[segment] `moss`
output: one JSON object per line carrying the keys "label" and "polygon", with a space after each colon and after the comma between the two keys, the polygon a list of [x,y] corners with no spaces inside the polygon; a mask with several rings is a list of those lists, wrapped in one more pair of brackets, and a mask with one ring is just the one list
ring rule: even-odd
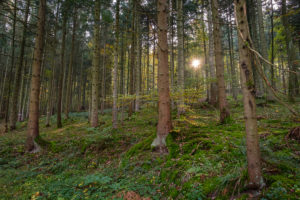
{"label": "moss", "polygon": [[179,146],[180,145],[176,144],[175,140],[178,135],[178,133],[176,132],[170,132],[166,139],[166,144],[169,151],[169,154],[168,159],[173,158],[177,157],[177,156],[179,153]]}
{"label": "moss", "polygon": [[150,150],[151,148],[151,144],[154,139],[157,136],[154,134],[147,137],[147,138],[136,144],[132,147],[126,152],[125,157],[128,158],[138,154],[139,153],[140,153],[146,150]]}

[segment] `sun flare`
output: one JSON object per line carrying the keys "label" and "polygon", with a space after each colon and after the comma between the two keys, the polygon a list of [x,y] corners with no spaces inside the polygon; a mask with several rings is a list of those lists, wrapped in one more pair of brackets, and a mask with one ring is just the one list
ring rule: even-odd
{"label": "sun flare", "polygon": [[192,67],[197,68],[200,66],[200,60],[198,59],[194,59],[192,62]]}

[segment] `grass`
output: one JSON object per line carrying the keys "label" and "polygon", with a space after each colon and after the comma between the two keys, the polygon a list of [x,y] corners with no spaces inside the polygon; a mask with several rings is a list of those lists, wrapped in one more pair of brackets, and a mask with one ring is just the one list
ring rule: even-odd
{"label": "grass", "polygon": [[[71,120],[64,121],[64,128],[58,129],[53,126],[48,128],[44,127],[44,118],[41,119],[40,128],[41,137],[50,143],[49,148],[37,154],[31,154],[25,153],[24,146],[26,131],[26,122],[17,124],[19,130],[0,136],[0,199],[119,199],[119,194],[125,191],[132,191],[142,197],[154,199],[227,199],[231,198],[246,199],[247,193],[245,186],[247,182],[247,173],[245,139],[245,131],[241,104],[231,101],[231,120],[226,124],[218,124],[218,112],[212,108],[188,109],[187,114],[176,119],[176,112],[172,113],[174,130],[168,135],[167,142],[169,152],[168,156],[161,156],[156,153],[152,152],[150,145],[155,136],[157,117],[156,109],[149,105],[144,107],[140,112],[127,119],[115,131],[111,127],[111,117],[109,111],[100,117],[101,124],[100,128],[90,128],[87,119],[87,113],[70,113]],[[285,136],[291,127],[299,126],[299,122],[292,117],[285,108],[276,104],[270,104],[266,107],[258,107],[260,143],[261,148],[263,173],[266,186],[263,190],[261,199],[298,199],[300,195],[300,171],[299,155],[300,147],[296,140],[285,141]],[[55,115],[50,122],[55,125]]]}

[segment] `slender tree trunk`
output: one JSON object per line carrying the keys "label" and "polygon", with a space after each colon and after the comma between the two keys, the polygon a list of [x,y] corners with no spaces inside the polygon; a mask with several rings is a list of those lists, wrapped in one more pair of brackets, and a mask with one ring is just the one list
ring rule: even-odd
{"label": "slender tree trunk", "polygon": [[[170,19],[170,47],[171,45],[170,52],[170,71],[171,89],[171,93],[174,92],[174,78],[175,66],[174,61],[175,63],[174,48],[174,24],[173,11],[174,13],[173,6],[174,1],[173,0],[169,0],[170,13],[169,17]],[[172,110],[174,107],[174,102],[171,98],[171,104]]]}
{"label": "slender tree trunk", "polygon": [[[249,25],[250,33],[252,38],[253,44],[255,49],[260,49],[259,46],[259,38],[257,34],[258,33],[257,26],[257,13],[256,11],[257,5],[255,1],[256,0],[246,0],[247,4],[247,16],[249,20]],[[256,98],[263,98],[264,94],[264,88],[263,81],[256,67],[255,66],[256,64],[253,57],[252,60],[252,69],[255,83],[256,91]]]}
{"label": "slender tree trunk", "polygon": [[150,71],[150,40],[149,42],[150,38],[150,21],[148,16],[147,18],[147,40],[146,44],[147,58],[146,75],[146,81],[147,89],[146,87],[147,93],[148,95],[150,91],[150,73],[149,75]]}
{"label": "slender tree trunk", "polygon": [[222,123],[226,122],[226,119],[230,117],[229,111],[226,98],[225,84],[224,75],[224,59],[222,51],[222,47],[221,45],[222,43],[220,33],[219,23],[218,8],[218,4],[217,0],[212,0],[212,7],[213,27],[214,46],[215,60],[216,66],[216,70],[218,89],[218,99],[220,114],[220,122]]}
{"label": "slender tree trunk", "polygon": [[[298,66],[296,56],[295,48],[292,40],[291,31],[289,26],[286,8],[286,0],[282,0],[282,16],[281,18],[284,29],[286,45],[287,49],[288,65],[288,69],[291,71],[297,71]],[[288,100],[291,102],[295,102],[295,100],[294,98],[296,94],[296,88],[298,84],[296,84],[297,82],[297,76],[295,73],[289,72],[288,81]]]}
{"label": "slender tree trunk", "polygon": [[283,70],[285,70],[283,61],[282,54],[280,58],[281,61],[282,71],[283,69],[282,74],[282,81],[284,94],[287,94],[286,82],[285,75],[285,71]]}
{"label": "slender tree trunk", "polygon": [[1,99],[0,108],[0,117],[2,117],[2,110],[4,109],[6,101],[5,92],[6,92],[5,89],[6,91],[7,81],[8,72],[9,60],[7,55],[5,65],[5,70],[4,74],[3,83],[1,91],[1,96],[0,101]]}
{"label": "slender tree trunk", "polygon": [[154,29],[153,32],[153,39],[154,37],[153,42],[153,55],[152,64],[153,62],[152,67],[152,92],[154,92],[155,88],[155,64],[156,48],[156,39]]}
{"label": "slender tree trunk", "polygon": [[42,57],[44,45],[45,30],[46,0],[40,0],[39,3],[38,21],[37,26],[37,33],[35,41],[34,58],[32,68],[32,72],[31,87],[30,96],[29,113],[28,128],[26,146],[26,150],[30,152],[35,152],[39,150],[39,146],[37,142],[39,135],[39,104],[40,82],[40,76]]}
{"label": "slender tree trunk", "polygon": [[230,9],[229,14],[228,23],[230,23],[229,27],[228,36],[229,42],[228,40],[229,47],[230,65],[231,82],[232,88],[232,94],[234,99],[237,100],[238,90],[236,74],[234,58],[233,40],[232,31],[231,16],[231,8],[228,9]]}
{"label": "slender tree trunk", "polygon": [[56,61],[56,49],[57,42],[56,44],[57,25],[59,6],[59,1],[61,0],[57,0],[57,4],[55,21],[54,34],[54,41],[52,49],[52,69],[51,74],[49,79],[50,83],[50,86],[47,99],[47,112],[46,123],[46,127],[49,127],[50,125],[50,119],[52,112],[54,96],[53,93],[53,89],[55,73]]}
{"label": "slender tree trunk", "polygon": [[[136,8],[137,0],[132,0],[132,19],[131,24],[132,26],[131,31],[132,29],[131,38],[131,52],[130,69],[130,80],[129,89],[130,95],[134,95],[134,75],[136,60],[136,49],[135,51],[136,45],[136,37],[135,30],[136,12]],[[132,115],[134,106],[134,102],[132,99],[130,104],[128,116],[130,117]]]}
{"label": "slender tree trunk", "polygon": [[271,17],[270,15],[271,21],[271,64],[272,62],[271,71],[271,84],[273,88],[276,88],[275,78],[274,71],[274,65],[273,67],[274,63],[274,22],[273,18],[274,14],[273,5],[273,0],[271,0]]}
{"label": "slender tree trunk", "polygon": [[105,67],[106,59],[106,41],[104,41],[104,52],[102,62],[102,72],[101,89],[101,114],[104,114],[105,100],[105,95],[106,89],[105,91],[106,81],[106,65]]}
{"label": "slender tree trunk", "polygon": [[118,95],[117,81],[118,69],[118,55],[119,37],[119,10],[120,0],[117,0],[116,5],[116,15],[115,34],[115,41],[114,56],[114,60],[113,79],[113,101],[112,118],[113,128],[117,128],[118,120],[118,109],[117,105]]}
{"label": "slender tree trunk", "polygon": [[263,181],[261,169],[260,159],[259,138],[257,130],[257,118],[256,113],[255,92],[255,88],[252,70],[251,64],[251,60],[250,51],[247,47],[246,42],[250,43],[250,36],[246,12],[246,4],[245,0],[235,0],[235,12],[237,21],[238,29],[239,48],[240,60],[240,68],[242,85],[244,108],[244,113],[246,128],[246,135],[247,157],[249,183],[249,187],[257,189],[263,186]]}
{"label": "slender tree trunk", "polygon": [[136,81],[135,87],[136,93],[135,106],[135,110],[136,112],[139,111],[140,107],[140,90],[141,90],[140,86],[141,78],[141,58],[141,43],[140,26],[140,16],[138,13],[136,16],[136,35],[137,45],[136,43],[137,49],[137,54],[136,71],[136,75],[135,73]]}
{"label": "slender tree trunk", "polygon": [[185,112],[184,103],[184,43],[183,39],[184,35],[183,20],[183,0],[177,0],[177,27],[178,47],[178,90],[180,94],[179,93],[178,110],[178,115],[180,115],[184,113]]}
{"label": "slender tree trunk", "polygon": [[[261,51],[260,51],[264,59],[268,60],[268,54],[267,41],[265,35],[265,31],[263,21],[262,4],[261,0],[257,0],[257,7],[258,13],[257,11],[258,22],[259,34],[261,47]],[[264,69],[265,74],[269,81],[271,81],[271,69],[270,65],[269,65],[264,62],[262,62]],[[269,101],[274,101],[274,98],[269,88],[267,86],[266,96],[266,100]]]}
{"label": "slender tree trunk", "polygon": [[[29,95],[28,92],[30,89],[30,80],[32,67],[29,67],[29,71],[26,77],[26,84],[25,95],[23,100],[23,104],[21,114],[21,120],[19,121],[24,121],[24,118],[27,118],[27,112],[26,114],[25,112],[25,108],[29,107],[28,106]],[[32,57],[33,59],[34,52],[33,50]],[[25,115],[23,114],[25,113]]]}
{"label": "slender tree trunk", "polygon": [[168,12],[168,0],[158,0],[158,93],[159,97],[158,108],[159,115],[158,119],[157,132],[157,137],[153,142],[151,146],[155,148],[161,153],[165,153],[168,151],[166,145],[166,138],[171,129],[171,124],[170,101],[169,79],[168,56],[168,42],[167,38],[168,26],[167,20]]}
{"label": "slender tree trunk", "polygon": [[65,69],[65,62],[64,64],[65,58],[65,44],[66,34],[67,22],[67,18],[66,14],[63,14],[62,31],[62,38],[61,57],[60,62],[61,62],[58,70],[59,72],[59,78],[58,89],[57,108],[57,128],[61,128],[62,126],[62,120],[61,116],[62,112],[62,100],[63,82]]}
{"label": "slender tree trunk", "polygon": [[22,72],[24,55],[25,49],[26,40],[27,30],[27,22],[29,13],[30,1],[31,0],[27,0],[26,4],[26,8],[24,18],[24,23],[22,39],[21,45],[19,62],[17,66],[15,71],[14,86],[12,97],[11,107],[10,122],[10,129],[12,130],[16,129],[17,115],[18,110],[18,106],[20,102],[18,100],[18,96],[20,91],[21,77]]}
{"label": "slender tree trunk", "polygon": [[66,97],[65,102],[66,102],[65,107],[65,116],[67,120],[69,117],[70,106],[71,95],[72,79],[73,65],[75,46],[75,41],[77,21],[77,8],[75,8],[74,11],[73,20],[73,24],[72,37],[71,50],[69,64],[68,72],[67,85]]}
{"label": "slender tree trunk", "polygon": [[[216,77],[215,67],[214,56],[214,47],[213,36],[212,21],[211,6],[208,6],[208,10],[207,11],[208,15],[208,19],[209,23],[208,23],[209,41],[209,60],[208,58],[209,66],[209,73],[211,81],[210,86],[210,95],[209,102],[211,105],[216,106],[217,104],[217,86],[215,81]],[[211,0],[209,2],[211,5]]]}
{"label": "slender tree trunk", "polygon": [[21,115],[22,105],[22,101],[24,97],[24,93],[25,73],[27,64],[27,60],[25,58],[24,68],[22,69],[21,78],[20,93],[18,99],[19,97],[18,103],[19,101],[18,108],[18,115],[17,120],[20,121],[21,121],[22,117]]}
{"label": "slender tree trunk", "polygon": [[92,77],[92,81],[91,102],[91,126],[93,127],[97,127],[98,125],[98,114],[99,96],[98,92],[99,88],[99,75],[100,55],[100,0],[96,0],[95,2],[94,13],[94,47],[93,56]]}
{"label": "slender tree trunk", "polygon": [[[13,21],[13,27],[12,40],[11,45],[12,43],[11,60],[11,64],[10,73],[7,75],[9,76],[8,83],[8,92],[6,98],[6,102],[5,119],[5,128],[4,132],[7,133],[8,131],[9,108],[11,88],[11,82],[13,69],[15,65],[15,45],[16,28],[17,12],[17,1],[15,0],[14,3]],[[6,86],[5,87],[6,89]]]}
{"label": "slender tree trunk", "polygon": [[209,101],[210,96],[209,83],[209,75],[208,60],[207,51],[206,36],[205,31],[204,14],[204,1],[202,1],[202,6],[201,13],[202,11],[201,17],[201,21],[202,37],[203,42],[204,58],[204,68],[205,76],[206,90],[206,94],[207,96],[206,101]]}

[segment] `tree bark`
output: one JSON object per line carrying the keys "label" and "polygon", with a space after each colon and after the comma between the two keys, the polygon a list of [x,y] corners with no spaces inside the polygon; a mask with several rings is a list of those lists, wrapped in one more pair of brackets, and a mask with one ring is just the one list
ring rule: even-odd
{"label": "tree bark", "polygon": [[282,16],[281,18],[284,29],[286,46],[287,50],[288,64],[288,69],[290,70],[288,78],[288,100],[291,102],[295,102],[295,100],[294,98],[296,94],[296,88],[298,85],[297,76],[296,74],[291,72],[292,71],[297,71],[298,65],[299,62],[297,62],[296,53],[294,45],[292,39],[291,31],[289,26],[286,8],[286,0],[282,0]]}
{"label": "tree bark", "polygon": [[[249,20],[249,25],[250,33],[252,38],[253,44],[255,49],[259,49],[259,40],[257,26],[257,13],[256,11],[257,5],[255,0],[246,0],[247,6],[247,16]],[[264,94],[264,88],[263,81],[256,67],[255,68],[256,63],[254,60],[254,58],[252,58],[252,68],[254,79],[256,90],[256,94],[255,92],[256,98],[263,98]]]}
{"label": "tree bark", "polygon": [[56,13],[54,29],[54,35],[53,39],[54,39],[52,50],[52,69],[51,74],[49,79],[50,85],[47,100],[47,104],[46,123],[46,127],[49,127],[50,125],[50,120],[52,112],[54,96],[53,93],[53,89],[55,73],[56,59],[56,52],[57,46],[56,48],[57,42],[56,43],[57,27],[58,13],[59,3],[60,0],[58,0],[57,3]]}
{"label": "tree bark", "polygon": [[[15,42],[16,30],[17,12],[17,1],[15,0],[14,3],[13,21],[13,29],[12,38],[11,45],[12,43],[11,58],[11,64],[10,73],[8,74],[9,78],[7,84],[8,82],[8,92],[6,98],[6,102],[5,119],[5,127],[4,132],[7,133],[9,129],[8,126],[9,108],[11,88],[11,82],[13,69],[15,65],[15,57],[14,59],[15,53]],[[3,87],[6,88],[6,87],[7,86]]]}
{"label": "tree bark", "polygon": [[91,126],[93,127],[97,127],[98,125],[98,114],[99,96],[99,92],[98,94],[99,88],[99,75],[100,55],[100,0],[96,0],[95,2],[94,13],[94,47],[93,56],[92,77],[92,81],[91,102]]}
{"label": "tree bark", "polygon": [[141,76],[141,55],[142,57],[141,50],[141,43],[140,26],[140,15],[138,14],[136,14],[136,36],[137,44],[136,42],[137,55],[136,68],[136,72],[135,76],[136,78],[135,89],[136,93],[135,106],[135,110],[136,112],[139,111],[140,107],[140,94],[141,86],[140,88]]}
{"label": "tree bark", "polygon": [[[209,65],[209,73],[211,81],[210,86],[210,94],[209,103],[214,106],[218,105],[217,104],[217,86],[215,81],[216,77],[215,67],[214,56],[214,45],[213,38],[212,21],[211,6],[208,6],[208,11],[207,9],[208,17],[208,22],[209,20],[208,27],[209,39],[208,43],[209,47],[209,57],[208,61]],[[209,2],[209,4],[211,4],[211,0]]]}
{"label": "tree bark", "polygon": [[231,13],[231,8],[228,9],[230,9],[229,12],[228,22],[230,25],[228,27],[228,41],[229,47],[230,65],[231,83],[232,89],[231,87],[233,97],[236,101],[237,100],[238,90],[237,80],[236,76],[236,72],[234,58],[233,40],[232,31]]}
{"label": "tree bark", "polygon": [[[261,0],[257,0],[257,11],[258,23],[259,33],[261,48],[261,54],[264,59],[268,60],[268,52],[267,41],[265,36],[265,32],[263,20],[262,5],[262,4]],[[267,64],[264,62],[262,62],[264,70],[265,73],[268,80],[271,81],[271,66]],[[274,98],[269,88],[270,87],[266,87],[266,100],[269,101],[274,101]]]}
{"label": "tree bark", "polygon": [[161,153],[167,153],[166,140],[165,142],[167,136],[170,131],[171,127],[170,99],[169,80],[168,56],[168,43],[167,39],[168,25],[167,19],[168,13],[168,0],[158,0],[158,96],[159,94],[158,111],[159,116],[158,119],[157,132],[157,136],[151,145]]}
{"label": "tree bark", "polygon": [[40,83],[40,76],[42,57],[44,45],[45,30],[46,0],[39,0],[39,7],[37,27],[37,32],[35,41],[34,58],[32,68],[32,74],[31,85],[30,96],[29,113],[28,128],[26,146],[26,150],[30,152],[35,152],[39,150],[39,146],[37,142],[39,135],[39,105]]}
{"label": "tree bark", "polygon": [[10,129],[12,130],[16,129],[17,115],[18,110],[18,106],[20,102],[18,101],[18,97],[20,90],[21,76],[22,72],[24,55],[25,49],[26,40],[27,30],[27,22],[29,13],[30,1],[31,0],[27,0],[26,5],[25,13],[24,18],[24,25],[23,29],[21,46],[20,53],[19,62],[17,66],[15,71],[14,86],[12,97],[11,107],[10,122]]}
{"label": "tree bark", "polygon": [[114,55],[114,59],[113,78],[113,101],[112,118],[113,128],[117,128],[118,120],[118,109],[117,105],[118,95],[117,79],[118,71],[118,55],[119,37],[119,10],[120,0],[117,0],[116,5],[116,14],[115,33],[115,42]]}
{"label": "tree bark", "polygon": [[215,57],[216,69],[216,70],[218,89],[218,99],[220,114],[220,121],[221,123],[225,123],[226,121],[230,116],[226,98],[225,84],[224,75],[224,59],[222,51],[222,43],[220,34],[219,21],[218,8],[218,4],[217,0],[212,0],[212,7],[213,27],[214,48]]}
{"label": "tree bark", "polygon": [[[130,57],[131,55],[130,64],[130,78],[129,91],[130,95],[134,95],[134,85],[135,87],[134,79],[134,75],[136,60],[136,39],[135,29],[136,8],[137,0],[132,0],[132,10],[131,33],[131,50]],[[129,106],[129,110],[128,115],[130,117],[132,115],[134,107],[134,102],[132,99]]]}
{"label": "tree bark", "polygon": [[71,50],[69,64],[68,70],[67,85],[66,96],[65,103],[66,101],[65,108],[65,116],[67,120],[69,117],[71,96],[72,80],[73,65],[75,46],[75,41],[77,24],[77,9],[76,7],[74,8],[73,21],[72,39],[71,46]]}
{"label": "tree bark", "polygon": [[184,43],[183,39],[184,35],[183,20],[183,0],[177,0],[177,27],[178,47],[178,88],[179,94],[178,109],[178,113],[176,114],[180,115],[184,113],[185,112],[184,103]]}
{"label": "tree bark", "polygon": [[58,70],[60,75],[59,76],[58,90],[57,107],[57,128],[61,128],[62,126],[62,120],[61,116],[62,110],[62,96],[63,86],[63,82],[65,71],[65,62],[64,64],[65,58],[65,41],[66,37],[67,21],[67,17],[65,13],[63,14],[62,31],[62,41],[61,46],[62,44],[61,51],[61,57],[60,62],[61,62]]}
{"label": "tree bark", "polygon": [[243,97],[244,109],[244,113],[246,129],[247,162],[248,166],[249,187],[257,189],[264,185],[262,176],[260,160],[259,138],[257,130],[257,118],[256,113],[255,92],[255,88],[252,70],[251,63],[251,52],[247,46],[250,42],[250,36],[246,12],[246,5],[245,0],[235,0],[235,12],[237,21],[238,31],[239,46],[240,64],[240,70],[241,76]]}

